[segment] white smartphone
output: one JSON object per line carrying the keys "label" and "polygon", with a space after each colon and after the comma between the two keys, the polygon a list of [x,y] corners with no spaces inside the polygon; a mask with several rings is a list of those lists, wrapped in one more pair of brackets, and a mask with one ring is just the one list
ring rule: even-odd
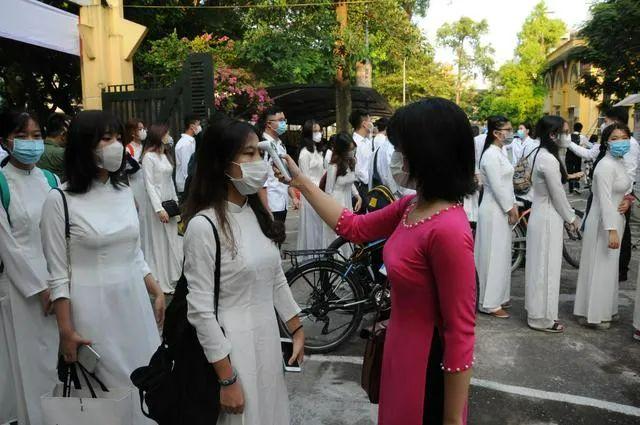
{"label": "white smartphone", "polygon": [[289,372],[293,372],[298,373],[302,371],[301,365],[299,364],[297,360],[291,365],[289,365],[289,361],[293,353],[293,343],[292,339],[286,338],[280,338],[282,350],[284,371]]}
{"label": "white smartphone", "polygon": [[90,373],[94,373],[100,360],[100,356],[91,346],[87,345],[82,345],[78,350],[78,354],[77,359],[80,364]]}

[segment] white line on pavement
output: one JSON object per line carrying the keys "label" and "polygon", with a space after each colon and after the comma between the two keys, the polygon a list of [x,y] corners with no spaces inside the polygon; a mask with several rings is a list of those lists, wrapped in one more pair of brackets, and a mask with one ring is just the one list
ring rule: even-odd
{"label": "white line on pavement", "polygon": [[[555,401],[584,406],[593,407],[631,416],[640,417],[640,408],[632,406],[586,397],[569,394],[539,390],[531,388],[504,384],[482,379],[472,378],[471,384],[475,386],[527,397],[531,397],[546,400]],[[362,357],[356,356],[322,355],[309,355],[307,358],[308,361],[358,364],[362,364]]]}

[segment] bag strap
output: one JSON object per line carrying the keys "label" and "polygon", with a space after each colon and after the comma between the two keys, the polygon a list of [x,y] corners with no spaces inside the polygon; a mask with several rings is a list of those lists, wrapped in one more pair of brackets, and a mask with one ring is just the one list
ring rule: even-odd
{"label": "bag strap", "polygon": [[0,199],[3,207],[6,213],[10,225],[11,221],[9,214],[10,196],[10,192],[7,179],[5,175],[0,170]]}
{"label": "bag strap", "polygon": [[89,388],[93,398],[97,398],[94,391],[89,379],[87,378],[91,377],[100,387],[103,392],[109,392],[108,388],[105,385],[96,375],[95,373],[90,372],[78,361],[77,364]]}
{"label": "bag strap", "polygon": [[202,214],[200,215],[208,221],[212,228],[215,240],[216,246],[215,264],[214,275],[214,303],[216,321],[218,318],[218,310],[220,287],[220,278],[221,256],[221,245],[219,235],[215,225],[211,219],[205,215]]}
{"label": "bag strap", "polygon": [[55,175],[50,171],[45,169],[41,169],[42,172],[46,179],[48,184],[51,189],[54,189],[58,187],[58,181]]}
{"label": "bag strap", "polygon": [[62,198],[64,211],[65,231],[66,250],[67,262],[67,268],[69,283],[71,283],[71,278],[72,274],[71,263],[70,238],[70,225],[68,205],[66,197],[63,191],[60,188],[56,187],[52,189],[58,191]]}

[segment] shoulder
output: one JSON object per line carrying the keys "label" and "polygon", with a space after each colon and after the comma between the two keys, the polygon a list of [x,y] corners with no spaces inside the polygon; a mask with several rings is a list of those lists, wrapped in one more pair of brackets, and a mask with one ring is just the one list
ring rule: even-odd
{"label": "shoulder", "polygon": [[449,246],[463,248],[473,248],[473,237],[467,216],[462,206],[457,205],[441,216],[439,220],[434,220],[431,229],[431,238],[432,242],[440,244],[445,244]]}
{"label": "shoulder", "polygon": [[[64,191],[66,187],[66,183],[61,186],[61,190],[51,189],[47,195],[43,206],[43,210],[49,213],[54,212],[63,211],[63,195],[68,203],[70,195]],[[61,191],[64,193],[62,195]]]}
{"label": "shoulder", "polygon": [[191,241],[200,240],[207,240],[211,239],[212,231],[212,222],[217,231],[218,224],[215,213],[211,210],[202,210],[190,220],[185,231],[184,238],[185,243],[187,244]]}

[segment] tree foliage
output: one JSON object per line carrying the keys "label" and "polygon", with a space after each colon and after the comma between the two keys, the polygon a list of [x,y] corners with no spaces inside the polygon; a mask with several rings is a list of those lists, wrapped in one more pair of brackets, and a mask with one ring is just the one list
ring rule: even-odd
{"label": "tree foliage", "polygon": [[543,79],[546,63],[546,57],[555,47],[566,30],[566,25],[561,20],[549,18],[545,3],[541,0],[526,19],[522,29],[518,36],[518,43],[514,53],[514,59],[504,64],[497,72],[493,80],[492,89],[483,95],[479,101],[477,115],[483,120],[490,115],[504,115],[516,122],[535,121],[542,116],[542,109],[547,91]]}
{"label": "tree foliage", "polygon": [[593,74],[583,74],[576,87],[579,92],[593,99],[597,99],[600,95],[604,95],[604,104],[614,103],[612,98],[621,99],[630,94],[640,92],[640,25],[640,0],[605,0],[593,4],[591,8],[592,17],[580,31],[580,36],[587,41],[587,46],[576,54],[575,58],[592,65],[598,70]]}
{"label": "tree foliage", "polygon": [[456,103],[460,103],[462,93],[465,83],[480,73],[485,76],[491,76],[494,63],[492,56],[494,52],[493,48],[489,45],[483,44],[481,38],[488,33],[488,24],[486,20],[477,22],[467,17],[462,17],[458,21],[451,23],[446,23],[438,29],[437,34],[438,43],[442,46],[450,48],[454,51],[456,67]]}

